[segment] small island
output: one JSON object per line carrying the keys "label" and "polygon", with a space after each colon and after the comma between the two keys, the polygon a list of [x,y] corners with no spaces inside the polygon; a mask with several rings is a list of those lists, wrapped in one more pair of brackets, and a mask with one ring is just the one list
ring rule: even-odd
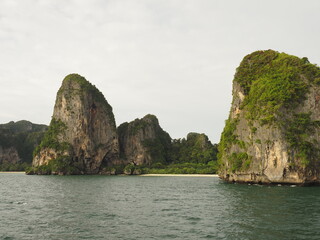
{"label": "small island", "polygon": [[309,62],[307,58],[300,58],[271,50],[253,52],[245,57],[237,69],[233,82],[233,98],[229,118],[226,122],[219,145],[219,161],[220,169],[219,174],[222,179],[229,182],[297,184],[306,185],[320,183],[320,73],[319,67]]}

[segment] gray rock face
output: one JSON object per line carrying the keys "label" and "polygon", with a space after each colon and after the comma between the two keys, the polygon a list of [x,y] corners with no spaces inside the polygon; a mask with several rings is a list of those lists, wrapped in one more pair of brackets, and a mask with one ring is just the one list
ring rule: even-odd
{"label": "gray rock face", "polygon": [[168,133],[165,132],[160,126],[157,118],[153,115],[150,114],[141,119],[137,119],[129,123],[125,123],[121,124],[118,128],[118,132],[120,145],[120,155],[123,160],[126,164],[131,163],[135,165],[149,165],[156,162],[167,162],[167,153],[168,149],[171,143],[171,139]]}
{"label": "gray rock face", "polygon": [[[33,161],[33,166],[38,167],[43,165],[47,165],[53,160],[63,158],[62,162],[68,159],[68,163],[73,166],[72,173],[91,174],[97,174],[105,166],[109,164],[116,163],[119,159],[119,146],[114,116],[111,107],[105,99],[101,92],[94,86],[82,77],[76,74],[71,74],[64,79],[61,87],[58,91],[52,119],[48,132],[44,140],[41,144]],[[58,172],[64,172],[64,168],[58,165]]]}
{"label": "gray rock face", "polygon": [[297,184],[311,184],[320,182],[320,160],[319,156],[320,142],[320,87],[318,83],[320,75],[319,68],[309,63],[306,59],[302,59],[282,53],[269,50],[256,52],[245,57],[237,71],[233,84],[233,99],[229,117],[222,135],[219,148],[220,178],[232,182],[274,183]]}

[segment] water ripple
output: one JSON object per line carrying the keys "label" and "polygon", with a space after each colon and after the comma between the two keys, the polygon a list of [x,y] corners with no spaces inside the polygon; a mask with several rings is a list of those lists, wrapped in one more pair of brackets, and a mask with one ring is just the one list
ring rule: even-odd
{"label": "water ripple", "polygon": [[253,239],[269,240],[274,239],[317,239],[320,231],[320,188],[313,187],[305,188],[297,187],[226,184],[215,178],[150,177],[66,176],[29,176],[17,174],[0,174],[0,189],[0,239],[127,239]]}

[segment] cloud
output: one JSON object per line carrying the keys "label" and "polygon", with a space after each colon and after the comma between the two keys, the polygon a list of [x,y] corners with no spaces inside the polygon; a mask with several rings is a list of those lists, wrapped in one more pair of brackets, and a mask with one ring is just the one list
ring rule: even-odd
{"label": "cloud", "polygon": [[39,123],[49,123],[52,114],[55,95],[65,75],[76,72],[84,76],[99,88],[113,107],[117,124],[135,119],[149,113],[157,115],[163,128],[176,138],[185,136],[190,131],[205,132],[213,142],[218,142],[230,108],[232,79],[236,68],[244,56],[255,50],[272,48],[302,57],[307,56],[311,62],[320,62],[319,49],[319,35],[315,30],[320,17],[317,11],[320,5],[318,1],[309,0],[308,3],[290,0],[261,2],[250,0],[239,1],[205,0],[198,1],[188,0],[165,0],[161,1],[135,0],[56,1],[52,0],[0,1],[0,96],[1,122],[24,119]]}

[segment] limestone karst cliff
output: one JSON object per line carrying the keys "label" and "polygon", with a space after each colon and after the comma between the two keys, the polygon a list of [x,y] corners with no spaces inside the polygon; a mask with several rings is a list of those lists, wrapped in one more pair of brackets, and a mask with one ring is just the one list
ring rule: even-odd
{"label": "limestone karst cliff", "polygon": [[171,173],[211,173],[216,171],[216,146],[212,145],[208,138],[205,134],[189,133],[187,139],[178,139],[172,140],[169,134],[162,129],[156,116],[149,114],[141,119],[137,119],[129,123],[124,122],[117,129],[111,107],[105,99],[101,92],[84,78],[77,74],[69,74],[63,81],[57,95],[51,122],[41,142],[34,151],[33,166],[27,170],[27,174],[57,174],[61,175],[70,174],[132,174],[151,173],[158,170],[162,172],[167,171]]}
{"label": "limestone karst cliff", "polygon": [[134,121],[127,123],[127,122],[122,124],[118,127],[118,131],[120,146],[120,155],[124,162],[129,163],[136,165],[149,165],[156,162],[165,163],[168,161],[169,148],[171,143],[171,136],[160,127],[158,119],[153,115],[149,114],[141,119],[135,119]]}
{"label": "limestone karst cliff", "polygon": [[237,69],[233,82],[233,98],[229,118],[222,133],[219,148],[220,177],[227,181],[263,183],[275,183],[310,184],[320,182],[320,68],[310,63],[307,58],[300,58],[271,50],[255,52],[246,56]]}
{"label": "limestone karst cliff", "polygon": [[25,167],[31,164],[32,160],[32,153],[34,149],[40,142],[42,138],[47,127],[46,125],[34,124],[28,121],[22,120],[23,121],[12,122],[14,121],[4,124],[0,124],[0,170],[24,170]]}
{"label": "limestone karst cliff", "polygon": [[57,94],[53,115],[49,128],[43,140],[34,152],[33,167],[32,172],[43,174],[95,174],[100,172],[106,165],[116,163],[119,159],[119,146],[115,122],[112,108],[108,103],[100,91],[83,77],[77,74],[71,74],[65,77]]}

